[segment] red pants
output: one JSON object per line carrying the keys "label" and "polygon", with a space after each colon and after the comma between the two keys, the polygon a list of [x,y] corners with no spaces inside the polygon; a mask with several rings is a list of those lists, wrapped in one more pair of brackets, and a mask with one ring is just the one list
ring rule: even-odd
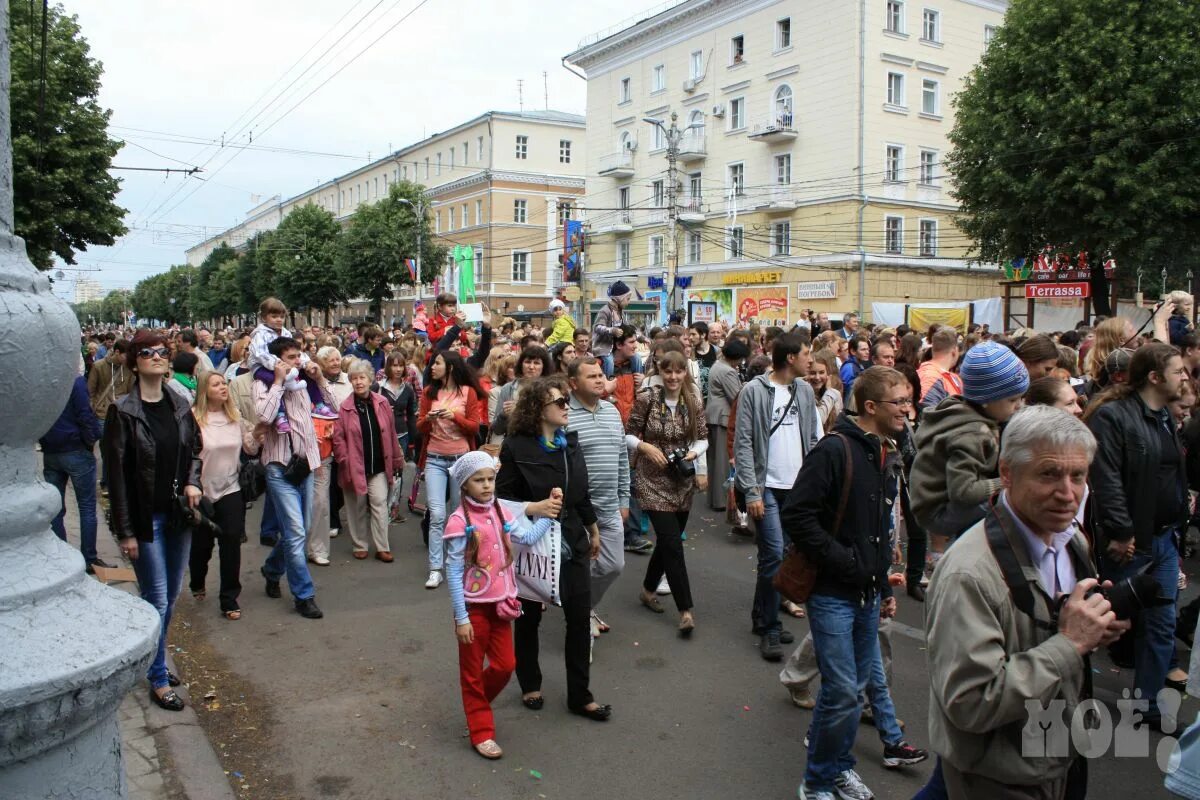
{"label": "red pants", "polygon": [[[473,627],[474,641],[469,645],[459,643],[460,680],[463,702],[472,744],[475,745],[495,737],[494,719],[490,703],[508,683],[515,667],[512,626],[510,621],[499,618],[492,603],[468,605],[469,620]],[[488,664],[486,668],[482,665],[486,654]]]}

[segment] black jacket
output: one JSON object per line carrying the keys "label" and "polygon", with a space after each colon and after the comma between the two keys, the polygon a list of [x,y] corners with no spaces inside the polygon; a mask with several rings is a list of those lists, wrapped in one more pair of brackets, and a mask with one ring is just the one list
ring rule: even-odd
{"label": "black jacket", "polygon": [[590,499],[586,464],[575,431],[567,435],[567,448],[556,452],[546,452],[534,437],[521,435],[505,437],[500,454],[500,468],[497,476],[496,493],[502,499],[525,502],[537,502],[548,498],[552,488],[561,488],[565,494],[560,518],[563,540],[571,547],[573,563],[586,564],[590,558],[590,542],[586,527],[596,523],[597,518]]}
{"label": "black jacket", "polygon": [[[1087,423],[1097,441],[1097,450],[1089,471],[1090,498],[1089,507],[1090,527],[1096,537],[1096,550],[1102,553],[1110,541],[1127,542],[1134,537],[1137,550],[1150,551],[1157,530],[1155,522],[1158,498],[1165,487],[1159,485],[1162,439],[1157,429],[1161,424],[1157,415],[1148,408],[1137,393],[1109,402],[1097,409]],[[1186,471],[1181,468],[1178,475],[1178,489],[1186,499]],[[1180,525],[1186,524],[1186,502],[1184,502]],[[1174,434],[1175,446],[1180,447],[1179,436]],[[1179,464],[1184,465],[1182,450]]]}
{"label": "black jacket", "polygon": [[136,537],[140,541],[153,541],[153,502],[157,469],[174,470],[180,493],[186,484],[201,488],[201,435],[191,409],[164,386],[163,396],[171,403],[178,428],[181,456],[174,465],[156,465],[156,447],[144,413],[139,387],[135,384],[130,393],[119,398],[109,407],[102,442],[104,459],[109,472],[109,494],[113,529],[118,538]]}
{"label": "black jacket", "polygon": [[408,434],[417,435],[416,421],[418,410],[418,402],[415,391],[410,383],[406,379],[402,384],[399,394],[394,394],[388,384],[384,383],[375,384],[370,388],[388,400],[394,415],[395,428],[397,436]]}
{"label": "black jacket", "polygon": [[851,491],[840,531],[833,531],[845,474],[846,449],[840,437],[831,435],[822,438],[808,454],[780,512],[781,523],[796,547],[816,563],[817,577],[813,592],[859,603],[878,594],[885,598],[893,595],[887,577],[891,561],[890,533],[893,507],[897,495],[900,455],[890,444],[884,457],[879,438],[865,432],[844,413],[836,422],[833,432],[843,434],[848,441],[853,471]]}

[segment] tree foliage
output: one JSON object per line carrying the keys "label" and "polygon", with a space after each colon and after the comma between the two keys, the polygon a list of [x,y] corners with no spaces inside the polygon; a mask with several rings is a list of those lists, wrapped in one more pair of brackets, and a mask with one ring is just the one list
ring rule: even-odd
{"label": "tree foliage", "polygon": [[257,313],[260,296],[256,286],[257,275],[264,262],[270,263],[271,258],[262,251],[269,241],[270,234],[266,232],[259,232],[248,241],[244,250],[237,259],[235,272],[237,293],[236,310],[239,314],[253,315]]}
{"label": "tree foliage", "polygon": [[1106,254],[1116,258],[1121,282],[1131,282],[1139,267],[1155,277],[1164,266],[1177,278],[1188,270],[1197,256],[1200,215],[1200,18],[1195,3],[1177,0],[1147,3],[1140,0],[1013,0],[998,33],[957,97],[948,166],[955,180],[954,197],[963,205],[959,226],[973,241],[979,257],[993,261],[1032,256],[1047,245],[1088,253],[1097,313],[1107,313],[1107,285],[1100,267]]}
{"label": "tree foliage", "polygon": [[102,300],[100,318],[102,322],[110,324],[124,323],[124,312],[130,308],[132,292],[121,289],[109,292]]}
{"label": "tree foliage", "polygon": [[202,319],[222,317],[233,312],[227,297],[222,297],[213,282],[221,267],[237,260],[237,252],[223,241],[201,262],[196,272],[196,283],[189,291],[189,306],[195,317]]}
{"label": "tree foliage", "polygon": [[272,233],[271,242],[277,296],[291,309],[311,308],[325,310],[346,299],[344,287],[335,268],[338,241],[342,231],[333,214],[315,205],[310,204],[293,208]]}
{"label": "tree foliage", "polygon": [[151,276],[138,282],[130,299],[134,312],[139,318],[160,320],[171,324],[193,320],[190,295],[191,287],[195,285],[198,271],[196,267],[185,265],[175,265],[166,272]]}
{"label": "tree foliage", "polygon": [[41,58],[42,4],[9,0],[11,59],[11,117],[15,232],[25,240],[29,257],[39,269],[50,269],[54,255],[71,264],[76,252],[92,245],[110,245],[127,230],[122,222],[125,211],[114,202],[120,182],[109,174],[110,163],[122,145],[106,135],[110,112],[97,103],[103,65],[89,56],[89,47],[74,16],[68,16],[59,5],[49,7],[46,19],[47,41],[45,61]]}

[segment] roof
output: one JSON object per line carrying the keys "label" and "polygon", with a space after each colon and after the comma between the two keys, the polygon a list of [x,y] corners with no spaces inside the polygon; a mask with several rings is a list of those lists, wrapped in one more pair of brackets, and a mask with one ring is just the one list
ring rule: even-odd
{"label": "roof", "polygon": [[577,124],[585,124],[585,116],[553,110],[507,111],[497,111],[488,112],[488,114],[536,120]]}

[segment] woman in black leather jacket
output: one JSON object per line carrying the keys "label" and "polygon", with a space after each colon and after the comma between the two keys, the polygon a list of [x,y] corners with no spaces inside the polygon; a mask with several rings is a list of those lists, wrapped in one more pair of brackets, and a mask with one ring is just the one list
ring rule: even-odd
{"label": "woman in black leather jacket", "polygon": [[165,710],[180,711],[185,705],[172,688],[179,680],[168,672],[165,659],[166,640],[174,605],[182,586],[190,551],[191,527],[181,506],[181,497],[193,510],[201,500],[201,440],[191,408],[163,386],[169,367],[169,353],[164,337],[147,329],[140,329],[131,341],[126,360],[137,380],[131,392],[109,406],[103,438],[104,460],[109,466],[109,488],[113,527],[123,553],[132,561],[142,598],[157,609],[161,621],[158,647],[147,672],[151,699]]}
{"label": "woman in black leather jacket", "polygon": [[[559,578],[559,592],[566,621],[565,659],[567,672],[567,705],[571,712],[600,722],[609,719],[613,708],[595,702],[589,690],[591,601],[589,561],[598,557],[600,545],[599,530],[589,494],[586,464],[574,433],[566,434],[569,388],[563,376],[537,379],[524,387],[510,418],[507,435],[501,449],[496,491],[500,498],[547,506],[536,510],[539,515],[560,518],[564,548]],[[514,636],[517,675],[524,705],[533,710],[542,709],[544,702],[541,692],[542,675],[538,661],[538,631],[542,615],[542,604],[522,599],[523,614],[515,621]],[[562,501],[550,499],[553,488],[562,490]]]}

